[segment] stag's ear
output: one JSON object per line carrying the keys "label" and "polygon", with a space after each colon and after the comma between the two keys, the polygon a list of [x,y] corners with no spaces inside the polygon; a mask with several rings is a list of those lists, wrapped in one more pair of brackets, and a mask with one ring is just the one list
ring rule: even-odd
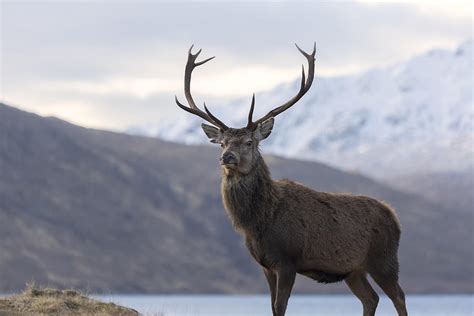
{"label": "stag's ear", "polygon": [[219,143],[222,138],[222,134],[221,130],[213,126],[202,123],[201,126],[203,130],[212,143]]}
{"label": "stag's ear", "polygon": [[271,133],[274,123],[274,118],[272,117],[263,122],[258,124],[257,128],[255,131],[255,137],[260,141],[268,137]]}

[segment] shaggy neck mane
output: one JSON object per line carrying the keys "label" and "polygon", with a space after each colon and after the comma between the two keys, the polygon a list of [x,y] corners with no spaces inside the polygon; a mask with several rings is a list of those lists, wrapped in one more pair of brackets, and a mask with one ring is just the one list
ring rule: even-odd
{"label": "shaggy neck mane", "polygon": [[278,192],[274,185],[267,167],[262,157],[259,154],[251,171],[245,175],[234,172],[229,173],[223,172],[222,178],[221,191],[224,205],[231,219],[234,226],[238,229],[247,231],[256,228],[260,230],[264,228],[264,223],[268,222],[268,218],[273,217],[273,209],[267,206],[278,204]]}

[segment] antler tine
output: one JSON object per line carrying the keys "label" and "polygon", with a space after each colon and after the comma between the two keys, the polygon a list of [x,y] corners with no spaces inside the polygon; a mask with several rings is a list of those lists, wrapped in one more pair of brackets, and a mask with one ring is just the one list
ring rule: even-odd
{"label": "antler tine", "polygon": [[208,109],[205,103],[204,104],[204,108],[207,114],[217,125],[217,126],[221,127],[221,129],[225,130],[229,128],[220,120],[211,113]]}
{"label": "antler tine", "polygon": [[177,97],[178,96],[175,96],[175,100],[178,106],[182,109],[190,113],[198,116],[209,122],[214,125],[219,126],[218,124],[217,124],[206,115],[207,114],[203,112],[197,108],[187,107],[181,103],[179,101]]}
{"label": "antler tine", "polygon": [[311,54],[309,54],[304,51],[295,43],[295,45],[300,52],[306,57],[307,57],[307,58],[312,56],[313,58],[315,57],[316,47],[316,42],[314,42],[313,50]]}
{"label": "antler tine", "polygon": [[248,123],[246,128],[251,128],[253,125],[252,116],[253,116],[255,101],[255,92],[252,97],[252,100],[250,109],[248,117]]}
{"label": "antler tine", "polygon": [[[301,85],[299,90],[297,94],[291,99],[282,105],[274,109],[269,112],[263,117],[254,122],[248,122],[248,128],[255,129],[258,125],[260,123],[283,112],[292,106],[303,97],[303,96],[310,88],[314,79],[315,63],[316,44],[314,42],[313,51],[309,54],[304,51],[296,44],[295,45],[300,52],[306,57],[308,64],[308,77],[305,76],[304,65],[302,68],[302,74]],[[253,106],[251,110],[253,112]]]}
{"label": "antler tine", "polygon": [[207,62],[215,58],[215,56],[211,57],[199,62],[196,62],[197,57],[198,57],[202,50],[201,48],[197,53],[193,54],[192,50],[194,46],[193,44],[188,51],[188,57],[185,69],[184,87],[185,95],[187,101],[190,107],[185,106],[179,102],[177,97],[175,98],[178,106],[184,110],[188,112],[196,115],[200,117],[223,130],[229,129],[223,122],[218,119],[207,110],[206,109],[207,114],[198,108],[192,96],[191,91],[191,76],[193,71],[195,67],[202,65]]}

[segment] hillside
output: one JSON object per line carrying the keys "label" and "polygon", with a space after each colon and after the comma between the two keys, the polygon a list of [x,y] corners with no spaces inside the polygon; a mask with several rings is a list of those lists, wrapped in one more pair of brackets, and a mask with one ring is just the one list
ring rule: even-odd
{"label": "hillside", "polygon": [[[294,107],[277,118],[272,137],[263,145],[267,151],[287,157],[320,161],[342,169],[356,171],[374,178],[384,180],[403,175],[458,172],[474,167],[472,148],[474,144],[473,132],[474,126],[474,116],[472,96],[473,79],[473,40],[469,39],[454,50],[437,49],[385,68],[376,68],[360,74],[336,77],[318,77],[317,70],[314,86]],[[184,113],[180,123],[164,121],[158,123],[130,128],[131,133],[153,136],[168,140],[190,144],[203,143],[208,141],[202,137],[198,119]],[[299,89],[299,78],[256,96],[256,116],[265,113],[289,99]],[[244,99],[221,105],[209,105],[214,113],[232,126],[240,127],[245,125],[251,97],[247,95]],[[317,58],[315,67],[325,61]],[[298,69],[295,64],[295,76]]]}
{"label": "hillside", "polygon": [[[219,192],[218,149],[205,146],[186,146],[155,139],[82,128],[54,118],[44,118],[0,104],[0,292],[19,291],[29,280],[41,285],[77,288],[92,292],[153,293],[199,292],[242,293],[266,291],[267,287],[262,274],[244,249],[240,237],[232,229],[222,207]],[[384,199],[397,208],[402,223],[401,266],[402,283],[408,292],[473,292],[472,213],[456,213],[417,196],[399,192],[360,175],[345,172],[317,163],[267,157],[274,178],[289,177],[319,190],[361,193]],[[301,292],[324,293],[346,291],[343,285],[322,286],[300,279],[295,288]]]}
{"label": "hillside", "polygon": [[389,180],[392,186],[404,192],[413,192],[438,205],[443,205],[446,209],[450,209],[453,213],[460,212],[471,213],[474,217],[474,168],[456,172],[420,173],[415,173],[411,175],[406,175],[399,178],[395,177]]}

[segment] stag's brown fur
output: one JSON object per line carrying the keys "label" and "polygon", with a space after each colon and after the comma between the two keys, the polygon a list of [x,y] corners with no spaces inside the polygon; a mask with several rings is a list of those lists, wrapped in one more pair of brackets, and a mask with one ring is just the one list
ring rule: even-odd
{"label": "stag's brown fur", "polygon": [[185,106],[176,99],[178,106],[184,110],[200,117],[214,125],[202,125],[203,130],[213,143],[219,143],[224,149],[221,157],[222,173],[221,192],[225,208],[235,228],[244,236],[247,248],[258,263],[262,266],[270,288],[273,316],[284,316],[296,273],[302,274],[319,282],[328,283],[344,280],[363,305],[364,316],[374,316],[379,298],[365,276],[369,273],[394,303],[399,315],[407,315],[404,294],[398,283],[398,261],[397,254],[400,235],[400,226],[394,210],[383,202],[364,196],[318,192],[289,180],[273,181],[258,148],[259,142],[270,135],[274,122],[274,117],[294,105],[311,87],[314,75],[315,45],[310,55],[298,48],[308,61],[308,79],[303,70],[300,90],[292,99],[269,112],[263,117],[254,122],[252,118],[255,101],[253,96],[247,127],[238,129],[229,128],[206,108],[204,113],[197,107],[190,93],[191,74],[194,68],[212,59],[196,62],[199,51],[193,55],[189,50],[185,73],[185,95],[190,107]]}
{"label": "stag's brown fur", "polygon": [[354,271],[368,271],[372,268],[381,269],[388,273],[395,274],[399,271],[396,257],[400,232],[398,221],[392,209],[385,204],[369,197],[318,192],[289,180],[273,181],[264,160],[259,155],[251,172],[245,175],[224,173],[221,188],[224,205],[234,225],[244,236],[248,247],[253,257],[265,268],[270,269],[290,260],[295,266],[297,272],[322,282],[340,281]]}

